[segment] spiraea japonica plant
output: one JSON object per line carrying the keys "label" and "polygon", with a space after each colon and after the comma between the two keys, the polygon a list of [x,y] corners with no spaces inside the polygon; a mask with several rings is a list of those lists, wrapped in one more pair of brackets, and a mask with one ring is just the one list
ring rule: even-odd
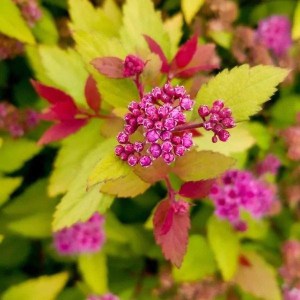
{"label": "spiraea japonica plant", "polygon": [[[292,264],[296,265],[299,233],[298,191],[299,167],[290,162],[299,160],[298,124],[295,116],[300,109],[298,102],[299,91],[290,85],[297,80],[297,65],[300,51],[297,42],[299,35],[288,17],[278,13],[256,20],[255,27],[250,27],[241,4],[241,21],[237,15],[238,3],[229,0],[183,1],[173,12],[169,1],[158,1],[156,8],[152,0],[127,0],[122,5],[113,0],[106,0],[98,6],[87,0],[69,0],[64,4],[53,1],[2,0],[0,4],[0,58],[9,66],[14,60],[27,66],[26,78],[11,93],[8,86],[4,88],[5,101],[0,103],[0,131],[3,144],[0,151],[0,208],[0,236],[4,236],[0,250],[0,277],[2,267],[1,247],[17,248],[24,244],[25,251],[38,258],[31,276],[5,286],[4,300],[35,298],[51,285],[47,300],[86,299],[90,300],[145,299],[214,299],[218,296],[268,300],[293,299],[300,289],[300,279]],[[19,76],[17,66],[12,72],[9,83]],[[289,250],[294,258],[293,264],[286,256]],[[33,239],[31,247],[22,238]],[[19,30],[14,30],[9,14]],[[22,271],[27,272],[29,265],[24,264]],[[263,281],[267,283],[264,287],[256,288]],[[163,19],[158,9],[164,10]],[[31,104],[24,105],[28,98]],[[17,246],[13,244],[16,235]]]}

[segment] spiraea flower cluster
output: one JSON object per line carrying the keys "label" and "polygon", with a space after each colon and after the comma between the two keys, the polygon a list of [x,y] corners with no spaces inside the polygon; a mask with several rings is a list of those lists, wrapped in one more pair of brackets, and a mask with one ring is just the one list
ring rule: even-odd
{"label": "spiraea flower cluster", "polygon": [[268,154],[264,159],[257,164],[256,169],[257,174],[260,176],[265,174],[268,173],[275,175],[276,175],[281,165],[281,163],[277,156],[276,156],[273,154]]}
{"label": "spiraea flower cluster", "polygon": [[279,15],[274,15],[272,16],[260,21],[258,26],[257,33],[257,40],[267,47],[269,49],[276,55],[279,56],[286,54],[292,43],[291,32],[291,25],[289,20],[287,17]]}
{"label": "spiraea flower cluster", "polygon": [[15,39],[9,37],[5,35],[0,33],[0,60],[8,59],[13,58],[18,55],[22,53],[24,51],[24,47],[22,43]]}
{"label": "spiraea flower cluster", "polygon": [[2,102],[0,105],[0,131],[9,133],[12,137],[17,138],[21,137],[27,132],[34,128],[38,123],[38,113],[35,111],[30,109],[22,110],[17,109],[16,107],[7,102]]}
{"label": "spiraea flower cluster", "polygon": [[86,299],[89,300],[120,300],[119,297],[110,293],[108,293],[106,294],[101,296],[95,295],[91,295]]}
{"label": "spiraea flower cluster", "polygon": [[213,201],[215,206],[215,212],[217,216],[223,219],[227,219],[237,230],[243,231],[247,229],[247,225],[241,218],[241,212],[245,211],[251,214],[255,218],[259,218],[267,214],[276,198],[275,191],[264,182],[254,177],[249,171],[233,170],[228,170],[222,177],[219,182],[214,183],[210,192],[210,197]]}
{"label": "spiraea flower cluster", "polygon": [[208,131],[212,131],[214,134],[212,138],[212,142],[215,143],[219,140],[225,143],[229,139],[230,133],[226,129],[234,128],[236,124],[232,116],[231,108],[224,107],[224,102],[221,100],[216,100],[211,108],[205,105],[201,105],[198,110],[199,115],[203,121],[203,128]]}
{"label": "spiraea flower cluster", "polygon": [[124,62],[124,68],[123,73],[124,77],[130,77],[140,75],[143,71],[145,64],[140,58],[134,55],[127,55]]}
{"label": "spiraea flower cluster", "polygon": [[93,253],[99,251],[104,243],[105,239],[105,235],[103,229],[104,217],[98,213],[94,213],[86,222],[79,222],[75,224],[68,228],[65,228],[59,231],[54,234],[54,245],[58,253],[62,255],[75,255],[83,253]]}
{"label": "spiraea flower cluster", "polygon": [[170,83],[166,83],[162,88],[156,87],[149,93],[144,95],[140,102],[134,101],[129,104],[129,112],[125,116],[125,125],[123,131],[118,134],[117,139],[119,143],[115,149],[115,154],[120,157],[123,161],[127,161],[130,166],[134,166],[139,163],[143,168],[151,165],[153,161],[161,157],[167,164],[173,163],[176,156],[183,156],[185,152],[191,148],[193,144],[191,132],[176,131],[176,126],[186,124],[186,119],[185,112],[192,110],[194,102],[186,92],[185,88],[181,86],[177,86],[173,87]]}
{"label": "spiraea flower cluster", "polygon": [[28,24],[29,26],[33,27],[38,20],[42,17],[42,12],[37,0],[14,0],[14,1],[19,7],[21,11],[22,15]]}

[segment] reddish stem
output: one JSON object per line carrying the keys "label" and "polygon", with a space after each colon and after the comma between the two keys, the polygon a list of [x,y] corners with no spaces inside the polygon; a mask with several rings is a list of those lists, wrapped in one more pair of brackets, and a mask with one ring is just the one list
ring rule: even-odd
{"label": "reddish stem", "polygon": [[143,85],[140,80],[140,74],[137,74],[134,80],[134,82],[137,88],[139,93],[140,98],[141,100],[144,94],[144,89]]}
{"label": "reddish stem", "polygon": [[203,123],[202,122],[200,123],[190,123],[182,125],[177,126],[174,130],[175,132],[188,130],[190,129],[194,129],[203,127]]}
{"label": "reddish stem", "polygon": [[169,196],[169,198],[170,202],[171,202],[175,201],[175,195],[177,194],[175,190],[173,188],[171,184],[170,180],[168,176],[167,176],[163,179],[165,179],[166,184]]}

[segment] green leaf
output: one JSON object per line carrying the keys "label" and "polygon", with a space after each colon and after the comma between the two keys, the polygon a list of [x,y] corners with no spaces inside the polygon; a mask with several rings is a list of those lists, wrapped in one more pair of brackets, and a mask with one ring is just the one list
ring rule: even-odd
{"label": "green leaf", "polygon": [[173,267],[172,271],[174,279],[179,282],[194,281],[200,280],[204,278],[209,275],[212,275],[216,270],[216,265],[213,253],[204,237],[197,235],[191,235],[189,239],[188,249],[180,269]]}
{"label": "green leaf", "polygon": [[209,151],[196,151],[194,150],[187,153],[182,157],[176,160],[175,165],[173,169],[174,173],[179,176],[182,180],[187,181],[195,181],[214,178],[220,175],[228,169],[232,167],[235,161],[231,158],[223,155],[222,154]]}
{"label": "green leaf", "polygon": [[7,172],[12,172],[18,170],[26,161],[30,159],[38,153],[41,149],[35,142],[25,138],[19,139],[12,139],[8,137],[4,139],[2,147],[0,149],[0,171]]}
{"label": "green leaf", "polygon": [[115,142],[115,139],[108,139],[107,141],[101,142],[88,153],[81,165],[80,170],[68,187],[68,191],[57,207],[54,215],[53,228],[55,231],[65,227],[67,227],[79,221],[85,221],[96,211],[103,213],[107,210],[112,203],[113,197],[109,195],[104,195],[99,192],[100,186],[97,185],[87,190],[87,183],[89,175],[100,158],[105,155],[106,152],[110,152]]}
{"label": "green leaf", "polygon": [[32,30],[38,41],[42,43],[52,45],[50,44],[55,44],[58,42],[59,36],[55,23],[54,19],[49,11],[43,8],[42,11],[42,15],[41,19],[38,20]]}
{"label": "green leaf", "polygon": [[153,2],[150,0],[127,0],[123,8],[123,26],[120,31],[121,40],[126,49],[128,53],[135,53],[139,49],[148,49],[148,48],[143,36],[144,34],[148,35],[154,39],[160,45],[164,52],[166,56],[170,58],[170,41],[168,35],[164,29],[163,24],[160,13],[155,11]]}
{"label": "green leaf", "polygon": [[2,300],[14,300],[18,299],[35,300],[39,299],[48,300],[55,300],[58,295],[65,285],[68,279],[68,273],[59,273],[54,275],[48,276],[42,276],[35,279],[28,280],[17,285],[11,287],[2,294]]}
{"label": "green leaf", "polygon": [[106,154],[96,165],[92,171],[88,179],[88,187],[92,187],[94,185],[105,182],[118,179],[126,176],[132,169],[125,163],[119,158],[115,155],[113,151],[111,151]]}
{"label": "green leaf", "polygon": [[28,26],[25,21],[21,15],[20,11],[12,0],[1,0],[0,21],[0,32],[4,34],[14,38],[22,42],[31,44],[35,44],[34,38]]}
{"label": "green leaf", "polygon": [[208,220],[208,237],[209,243],[213,251],[218,265],[221,271],[224,280],[228,281],[235,275],[237,268],[238,264],[239,250],[239,242],[238,235],[234,231],[229,223],[230,222],[220,220],[213,216]]}
{"label": "green leaf", "polygon": [[0,185],[1,189],[0,200],[0,206],[4,204],[9,198],[9,197],[20,185],[22,181],[22,178],[20,177],[13,177],[15,178],[9,177],[0,177]]}
{"label": "green leaf", "polygon": [[276,270],[270,265],[265,262],[264,259],[257,254],[253,252],[245,252],[241,254],[250,263],[244,266],[240,263],[239,268],[233,281],[241,287],[244,291],[249,293],[261,299],[268,300],[278,300],[282,299],[280,290],[277,282],[276,275]]}
{"label": "green leaf", "polygon": [[45,45],[39,47],[39,52],[46,75],[56,86],[73,97],[76,102],[81,104],[86,105],[84,94],[84,90],[85,82],[88,76],[88,74],[80,57],[78,53],[74,50],[70,48],[66,50],[62,50],[61,48],[54,46],[43,46]]}
{"label": "green leaf", "polygon": [[90,151],[95,146],[99,143],[99,130],[101,123],[99,120],[95,120],[90,122],[85,126],[78,132],[63,140],[61,147],[55,161],[54,165],[54,169],[50,177],[50,183],[48,188],[49,194],[52,197],[66,192],[69,186],[72,181],[76,176],[81,169],[81,165],[83,160]]}
{"label": "green leaf", "polygon": [[3,240],[4,238],[4,236],[0,234],[0,244]]}
{"label": "green leaf", "polygon": [[[263,103],[269,100],[271,96],[275,93],[277,85],[282,82],[289,72],[288,70],[271,66],[261,66],[249,67],[249,65],[244,65],[228,70],[226,69],[220,73],[206,84],[202,86],[196,97],[196,107],[203,104],[211,106],[214,101],[218,99],[222,99],[226,106],[230,108],[236,121],[243,121],[248,119],[252,115],[256,113],[260,110]],[[194,112],[194,118],[197,118],[197,112]]]}
{"label": "green leaf", "polygon": [[94,254],[87,254],[79,256],[78,262],[79,268],[84,280],[91,289],[92,293],[99,294],[104,294],[107,290],[107,277],[108,275],[106,263],[106,257],[105,252],[101,251]]}
{"label": "green leaf", "polygon": [[116,36],[118,33],[118,28],[115,24],[105,13],[102,8],[94,8],[92,4],[87,0],[69,0],[69,11],[71,18],[72,22],[70,25],[72,30],[76,31],[77,30],[83,30],[89,32],[100,32],[105,35],[110,36]]}
{"label": "green leaf", "polygon": [[229,130],[230,134],[229,140],[225,143],[221,142],[215,143],[212,142],[212,137],[213,135],[211,131],[205,131],[201,132],[202,136],[195,138],[194,137],[194,141],[197,146],[197,150],[209,150],[221,153],[225,155],[229,155],[233,153],[236,153],[245,151],[255,144],[255,140],[250,133],[248,128],[242,124],[238,124],[237,127],[233,128]]}
{"label": "green leaf", "polygon": [[270,146],[272,139],[272,137],[270,133],[266,127],[260,123],[258,122],[250,122],[249,124],[248,122],[248,127],[251,134],[256,141],[256,143],[260,148],[264,150],[268,150]]}
{"label": "green leaf", "polygon": [[233,36],[234,35],[230,32],[226,31],[211,31],[210,30],[209,35],[217,45],[219,45],[226,49],[230,49]]}
{"label": "green leaf", "polygon": [[181,0],[181,8],[185,19],[188,24],[190,24],[192,20],[205,2],[205,0]]}
{"label": "green leaf", "polygon": [[294,40],[296,40],[300,38],[300,1],[298,0],[297,3],[296,10],[295,8],[294,15],[292,31],[292,36]]}

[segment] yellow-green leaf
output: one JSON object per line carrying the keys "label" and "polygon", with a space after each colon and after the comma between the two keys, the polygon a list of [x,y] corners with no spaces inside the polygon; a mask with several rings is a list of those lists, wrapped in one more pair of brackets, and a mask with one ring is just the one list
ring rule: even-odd
{"label": "yellow-green leaf", "polygon": [[20,41],[25,43],[34,44],[35,42],[34,38],[28,26],[22,16],[20,11],[12,0],[1,0],[0,19],[0,32],[6,35],[14,38]]}
{"label": "yellow-green leaf", "polygon": [[111,153],[107,153],[96,165],[92,171],[88,179],[88,187],[90,187],[94,185],[112,180],[115,180],[126,176],[131,171],[132,171],[130,167],[114,154],[113,150]]}
{"label": "yellow-green leaf", "polygon": [[238,124],[238,126],[230,130],[230,136],[229,140],[225,143],[221,142],[216,143],[212,143],[212,136],[213,136],[212,132],[204,131],[202,133],[203,135],[194,139],[194,141],[197,146],[197,150],[209,150],[221,153],[225,155],[231,155],[229,154],[245,151],[255,144],[255,140],[253,136],[249,133],[249,129],[243,124]]}
{"label": "yellow-green leaf", "polygon": [[267,300],[280,300],[282,299],[280,290],[277,282],[276,275],[276,270],[272,266],[265,262],[265,260],[257,254],[253,252],[244,252],[242,254],[249,263],[249,265],[244,265],[240,264],[236,275],[233,280],[237,284],[245,291],[260,299]]}
{"label": "yellow-green leaf", "polygon": [[4,237],[3,235],[0,235],[0,243],[3,241]]}
{"label": "yellow-green leaf", "polygon": [[32,300],[42,299],[45,300],[55,300],[58,295],[65,285],[68,279],[68,273],[59,273],[54,275],[48,276],[42,276],[35,279],[28,280],[19,284],[13,286],[4,292],[2,296],[2,300],[17,300],[15,299]]}
{"label": "yellow-green leaf", "polygon": [[164,29],[163,24],[160,13],[155,11],[153,2],[150,0],[127,0],[123,7],[123,26],[120,31],[121,39],[128,53],[135,53],[137,49],[147,48],[147,45],[145,41],[143,36],[144,34],[148,35],[154,39],[160,45],[164,52],[166,56],[170,58],[170,43],[168,35]]}
{"label": "yellow-green leaf", "polygon": [[174,279],[179,282],[194,281],[200,280],[204,278],[209,275],[213,274],[216,270],[216,264],[213,253],[204,237],[197,235],[191,235],[189,239],[188,249],[180,269],[173,267],[172,271]]}
{"label": "yellow-green leaf", "polygon": [[182,157],[176,160],[175,165],[173,170],[175,174],[179,176],[182,180],[187,181],[195,181],[214,178],[220,175],[228,169],[234,165],[235,160],[222,154],[209,151],[196,151],[194,150],[187,153]]}
{"label": "yellow-green leaf", "polygon": [[92,293],[99,294],[104,294],[107,290],[107,279],[108,273],[107,275],[106,257],[104,251],[99,252],[94,254],[86,254],[79,256],[78,262],[80,271],[82,275],[84,280],[91,289]]}
{"label": "yellow-green leaf", "polygon": [[19,187],[22,181],[22,178],[20,177],[0,177],[0,185],[1,189],[0,198],[0,206],[4,204],[8,199],[11,194]]}
{"label": "yellow-green leaf", "polygon": [[2,147],[0,149],[0,171],[7,172],[12,172],[18,169],[28,160],[38,153],[41,149],[35,142],[25,138],[19,139],[12,139],[8,137],[4,139]]}
{"label": "yellow-green leaf", "polygon": [[296,10],[295,8],[294,15],[292,31],[292,36],[294,40],[296,40],[300,38],[300,1],[298,0],[297,3]]}
{"label": "yellow-green leaf", "polygon": [[200,9],[205,2],[205,0],[181,0],[181,8],[185,19],[188,24],[191,23],[192,20],[196,14]]}
{"label": "yellow-green leaf", "polygon": [[221,271],[222,275],[225,281],[232,279],[236,272],[238,264],[238,260],[239,254],[240,249],[238,236],[229,223],[230,222],[220,220],[213,216],[208,220],[208,240],[211,247],[213,251],[218,265]]}
{"label": "yellow-green leaf", "polygon": [[[196,107],[203,104],[211,106],[214,101],[218,99],[222,99],[226,106],[230,108],[236,121],[243,121],[248,119],[252,115],[256,113],[260,110],[263,103],[269,100],[271,96],[275,93],[277,85],[282,82],[289,72],[288,70],[272,66],[265,66],[261,65],[253,67],[247,65],[243,65],[229,70],[226,69],[220,73],[206,84],[202,86],[196,97]],[[194,118],[197,118],[197,112],[194,112]]]}

